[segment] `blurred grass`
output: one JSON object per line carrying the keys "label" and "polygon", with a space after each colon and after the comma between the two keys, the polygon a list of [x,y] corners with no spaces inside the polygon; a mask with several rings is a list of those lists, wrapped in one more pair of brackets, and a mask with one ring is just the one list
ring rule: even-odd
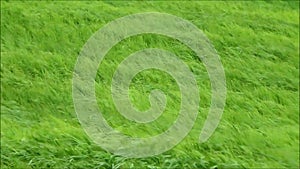
{"label": "blurred grass", "polygon": [[[1,168],[207,168],[217,166],[221,168],[299,168],[299,1],[271,2],[146,2],[119,2],[115,1],[93,2],[9,2],[1,1]],[[219,54],[225,70],[227,83],[227,101],[223,117],[218,128],[209,141],[203,144],[197,143],[200,130],[209,108],[211,95],[209,79],[204,66],[187,47],[176,41],[163,36],[146,34],[129,38],[116,45],[108,54],[98,70],[96,90],[99,106],[111,125],[128,135],[137,136],[149,136],[159,133],[171,124],[179,110],[178,88],[172,78],[162,72],[150,71],[143,72],[136,77],[130,87],[130,96],[137,108],[142,109],[149,107],[148,94],[153,88],[158,88],[166,92],[169,101],[165,113],[159,120],[148,125],[132,124],[117,113],[110,95],[110,77],[121,60],[133,52],[145,48],[154,47],[166,49],[174,53],[187,63],[195,75],[198,83],[201,97],[199,116],[193,129],[185,140],[173,149],[155,157],[139,159],[128,159],[105,152],[88,138],[79,124],[73,107],[71,86],[72,72],[81,48],[92,34],[111,20],[130,14],[151,11],[169,13],[188,20],[204,31],[215,47]]]}

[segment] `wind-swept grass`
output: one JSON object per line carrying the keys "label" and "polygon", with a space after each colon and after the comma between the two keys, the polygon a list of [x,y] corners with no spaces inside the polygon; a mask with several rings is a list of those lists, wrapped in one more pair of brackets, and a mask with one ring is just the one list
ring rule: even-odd
{"label": "wind-swept grass", "polygon": [[[1,168],[206,168],[212,167],[225,168],[252,168],[299,168],[299,2],[174,2],[51,2],[9,2],[1,1]],[[179,111],[179,89],[172,77],[162,72],[150,70],[143,72],[136,76],[130,87],[131,100],[139,110],[146,110],[149,106],[148,93],[156,87],[167,93],[168,103],[164,115],[155,122],[145,125],[128,122],[116,111],[110,94],[111,76],[119,63],[132,52],[151,47],[166,49],[174,53],[187,63],[197,79],[201,99],[199,115],[193,130],[182,142],[173,149],[155,157],[136,159],[128,159],[110,154],[104,151],[90,140],[81,127],[76,116],[72,100],[72,76],[77,57],[82,47],[91,35],[110,21],[129,14],[154,11],[173,14],[188,20],[204,31],[215,47],[220,57],[226,73],[227,95],[226,105],[222,119],[214,135],[204,144],[198,144],[198,138],[210,105],[211,91],[209,79],[205,67],[190,49],[177,41],[163,36],[148,34],[131,37],[114,46],[99,67],[96,82],[96,91],[99,107],[110,124],[115,128],[131,136],[148,137],[159,133],[171,125]]]}

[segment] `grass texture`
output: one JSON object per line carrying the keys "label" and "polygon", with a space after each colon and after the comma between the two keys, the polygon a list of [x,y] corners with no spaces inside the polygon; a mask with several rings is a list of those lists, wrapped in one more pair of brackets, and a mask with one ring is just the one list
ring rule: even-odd
{"label": "grass texture", "polygon": [[[123,2],[119,1],[87,2],[11,2],[1,1],[1,168],[215,168],[299,168],[299,1],[283,2],[201,2],[193,1],[179,2],[175,1]],[[161,12],[175,15],[190,21],[205,33],[217,50],[226,73],[227,96],[226,105],[222,119],[216,131],[208,141],[202,144],[198,143],[199,135],[210,106],[211,90],[208,74],[203,64],[189,48],[177,41],[161,35],[146,34],[127,38],[112,48],[99,67],[96,82],[96,93],[99,107],[111,126],[130,136],[143,137],[153,136],[167,129],[176,118],[180,107],[180,90],[171,76],[160,71],[150,70],[143,71],[134,78],[130,87],[130,99],[139,110],[147,110],[149,106],[148,93],[154,89],[160,89],[166,93],[168,101],[164,114],[156,121],[148,124],[136,124],[127,120],[116,111],[110,94],[111,77],[120,62],[134,51],[154,47],[168,50],[176,54],[188,65],[195,76],[199,86],[201,103],[198,118],[193,129],[185,139],[173,149],[154,157],[135,159],[130,159],[114,155],[102,149],[90,140],[81,127],[76,116],[72,100],[72,76],[77,57],[82,47],[91,35],[107,23],[122,16],[143,12]]]}

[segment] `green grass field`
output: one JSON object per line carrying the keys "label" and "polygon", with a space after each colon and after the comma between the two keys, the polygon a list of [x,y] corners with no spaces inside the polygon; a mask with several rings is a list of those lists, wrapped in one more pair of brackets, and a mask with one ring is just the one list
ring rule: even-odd
{"label": "green grass field", "polygon": [[[174,2],[31,2],[1,2],[1,168],[211,168],[299,168],[299,2]],[[107,23],[122,16],[142,12],[161,12],[175,15],[190,21],[205,33],[217,50],[226,73],[227,97],[225,110],[219,126],[211,138],[203,144],[198,143],[199,135],[210,106],[211,90],[208,74],[203,64],[190,49],[176,40],[160,35],[147,34],[127,38],[112,48],[100,65],[96,81],[96,91],[98,104],[109,124],[118,130],[130,136],[147,137],[155,135],[168,128],[176,118],[180,106],[179,89],[172,77],[160,71],[148,70],[137,75],[130,86],[130,95],[132,101],[139,110],[149,109],[148,93],[157,87],[167,94],[168,104],[164,113],[157,121],[144,125],[128,121],[117,112],[110,94],[111,77],[120,62],[130,54],[141,49],[154,47],[168,50],[178,55],[190,68],[196,77],[200,92],[200,108],[198,118],[193,129],[185,139],[173,149],[157,156],[137,159],[130,159],[114,155],[103,150],[88,137],[81,127],[75,113],[72,98],[72,76],[77,57],[83,46],[90,36]]]}

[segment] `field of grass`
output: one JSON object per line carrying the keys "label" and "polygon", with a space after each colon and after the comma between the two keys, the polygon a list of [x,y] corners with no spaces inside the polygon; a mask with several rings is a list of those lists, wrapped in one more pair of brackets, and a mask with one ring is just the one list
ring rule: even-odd
{"label": "field of grass", "polygon": [[[183,2],[112,2],[9,2],[1,1],[1,168],[211,168],[299,168],[299,2]],[[146,137],[155,135],[168,128],[176,118],[180,104],[180,91],[172,77],[160,71],[148,70],[137,75],[130,86],[130,95],[132,101],[139,110],[146,110],[149,106],[148,93],[157,87],[166,93],[168,102],[165,112],[157,121],[145,125],[129,122],[117,112],[110,94],[111,77],[120,62],[130,54],[141,49],[154,47],[168,50],[176,54],[190,67],[196,78],[200,92],[200,108],[198,118],[193,129],[185,139],[173,149],[155,157],[132,159],[117,156],[105,151],[90,140],[81,127],[75,113],[72,97],[72,76],[77,57],[83,46],[90,36],[107,23],[122,16],[142,12],[160,12],[172,14],[190,21],[205,33],[218,52],[226,74],[227,95],[226,106],[220,124],[211,138],[203,144],[198,143],[199,135],[210,106],[211,92],[210,82],[204,65],[190,49],[176,40],[160,35],[146,34],[127,38],[112,48],[100,65],[96,81],[96,92],[99,108],[111,126],[129,136]]]}

